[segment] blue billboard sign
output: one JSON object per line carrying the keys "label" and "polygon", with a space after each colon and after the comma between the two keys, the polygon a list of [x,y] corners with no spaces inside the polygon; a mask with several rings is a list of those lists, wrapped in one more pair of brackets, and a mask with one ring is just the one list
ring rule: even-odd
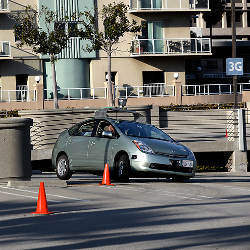
{"label": "blue billboard sign", "polygon": [[239,75],[243,75],[243,58],[227,58],[226,61],[226,75],[232,75],[230,76]]}

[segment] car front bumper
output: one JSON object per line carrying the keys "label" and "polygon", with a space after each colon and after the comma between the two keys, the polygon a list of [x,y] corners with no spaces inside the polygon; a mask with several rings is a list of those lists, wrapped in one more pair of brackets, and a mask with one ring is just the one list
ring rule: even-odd
{"label": "car front bumper", "polygon": [[[149,175],[164,176],[170,176],[179,175],[183,176],[192,177],[195,175],[196,162],[195,159],[189,157],[185,158],[171,158],[166,156],[156,155],[150,154],[140,153],[136,155],[136,158],[134,154],[131,158],[131,169],[133,173]],[[183,167],[182,165],[182,161],[185,160],[189,160],[193,161],[193,167]]]}

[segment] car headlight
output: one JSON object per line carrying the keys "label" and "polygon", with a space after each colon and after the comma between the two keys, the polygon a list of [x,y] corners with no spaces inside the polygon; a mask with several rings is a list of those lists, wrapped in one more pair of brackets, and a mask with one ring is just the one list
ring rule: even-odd
{"label": "car headlight", "polygon": [[140,141],[134,140],[132,141],[141,152],[147,153],[154,154],[154,152],[149,146],[142,142]]}

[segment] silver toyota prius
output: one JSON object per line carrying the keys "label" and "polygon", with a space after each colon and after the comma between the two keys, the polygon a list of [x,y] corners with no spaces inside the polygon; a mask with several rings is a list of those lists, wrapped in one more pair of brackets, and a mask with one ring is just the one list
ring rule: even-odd
{"label": "silver toyota prius", "polygon": [[103,172],[105,164],[108,164],[112,178],[121,181],[128,181],[130,177],[170,177],[178,181],[189,179],[195,175],[196,162],[194,154],[185,146],[175,141],[168,135],[161,130],[152,125],[146,124],[138,121],[138,117],[131,121],[118,118],[114,118],[107,116],[105,112],[104,115],[97,115],[93,118],[87,119],[62,132],[59,137],[54,146],[52,156],[52,165],[59,179],[65,180],[70,179],[73,173],[81,171],[98,174]]}

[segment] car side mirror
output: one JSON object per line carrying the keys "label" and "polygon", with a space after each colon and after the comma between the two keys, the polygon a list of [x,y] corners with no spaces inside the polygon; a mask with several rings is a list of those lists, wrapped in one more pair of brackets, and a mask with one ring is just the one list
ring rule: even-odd
{"label": "car side mirror", "polygon": [[111,131],[103,131],[102,134],[103,137],[113,138],[113,135]]}

